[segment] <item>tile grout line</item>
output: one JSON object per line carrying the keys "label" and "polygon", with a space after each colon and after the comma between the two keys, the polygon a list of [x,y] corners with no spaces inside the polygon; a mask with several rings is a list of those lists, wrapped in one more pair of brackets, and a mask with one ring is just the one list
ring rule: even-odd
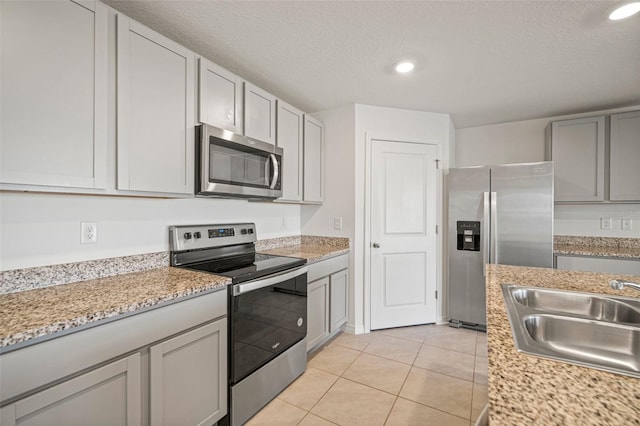
{"label": "tile grout line", "polygon": [[[330,420],[323,417],[317,414],[310,412],[326,395],[335,385],[340,379],[340,378],[344,378],[346,380],[350,380],[343,377],[343,375],[363,353],[362,351],[357,351],[360,352],[343,372],[339,375],[337,380],[331,385],[313,405],[307,412],[317,416],[334,424],[337,424]],[[321,369],[318,370],[324,371],[330,374],[334,374]],[[316,366],[312,368],[317,368]]]}
{"label": "tile grout line", "polygon": [[[336,379],[308,410],[278,397],[281,402],[288,404],[303,411],[304,415],[298,424],[311,415],[316,416],[334,425],[340,425],[317,414],[311,412],[331,390],[340,379],[389,395],[394,398],[389,411],[386,416],[383,424],[387,423],[395,406],[400,399],[415,403],[419,405],[468,422],[470,426],[474,424],[473,411],[474,393],[476,386],[481,384],[475,382],[475,377],[478,366],[478,331],[474,335],[474,354],[424,343],[429,337],[428,332],[422,341],[407,338],[381,332],[373,334],[365,343],[361,350],[342,344],[335,339],[326,345],[325,348],[333,345],[356,352],[356,356],[339,375],[316,366],[309,366],[317,370],[337,377]],[[405,386],[414,366],[418,370],[428,371],[472,384],[472,390],[469,411],[469,418],[463,418],[457,415],[429,405],[399,396]],[[345,377],[347,372],[363,354],[374,357],[384,362],[391,362],[409,366],[409,370],[397,392],[394,393]],[[473,373],[471,381],[437,371],[418,366],[414,363],[425,345],[427,350],[433,348],[455,352],[462,355],[473,356]],[[378,337],[388,337],[418,344],[419,347],[411,363],[404,362],[366,351]]]}

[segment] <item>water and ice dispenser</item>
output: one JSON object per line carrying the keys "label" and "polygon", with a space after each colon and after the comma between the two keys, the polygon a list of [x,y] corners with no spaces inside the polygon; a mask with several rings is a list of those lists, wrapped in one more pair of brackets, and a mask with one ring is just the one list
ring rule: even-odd
{"label": "water and ice dispenser", "polygon": [[480,221],[457,221],[457,250],[476,251],[480,251]]}

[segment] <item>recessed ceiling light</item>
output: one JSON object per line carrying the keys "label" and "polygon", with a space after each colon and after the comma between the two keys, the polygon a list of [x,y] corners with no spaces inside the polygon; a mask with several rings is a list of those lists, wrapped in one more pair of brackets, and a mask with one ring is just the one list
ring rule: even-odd
{"label": "recessed ceiling light", "polygon": [[640,12],[640,2],[631,2],[633,3],[628,3],[617,8],[609,15],[609,20],[619,20],[627,18],[639,12]]}
{"label": "recessed ceiling light", "polygon": [[411,71],[415,68],[415,64],[413,62],[407,61],[402,61],[398,63],[397,63],[394,68],[396,72],[401,73],[406,73]]}

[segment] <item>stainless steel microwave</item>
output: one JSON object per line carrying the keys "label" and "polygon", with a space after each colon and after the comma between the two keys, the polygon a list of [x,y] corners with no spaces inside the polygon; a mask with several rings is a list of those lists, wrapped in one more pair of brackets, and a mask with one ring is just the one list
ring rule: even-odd
{"label": "stainless steel microwave", "polygon": [[207,125],[198,125],[196,129],[196,140],[199,146],[196,147],[196,195],[232,198],[259,199],[275,199],[282,196],[282,189],[281,185],[283,149],[268,143],[246,137],[232,132]]}

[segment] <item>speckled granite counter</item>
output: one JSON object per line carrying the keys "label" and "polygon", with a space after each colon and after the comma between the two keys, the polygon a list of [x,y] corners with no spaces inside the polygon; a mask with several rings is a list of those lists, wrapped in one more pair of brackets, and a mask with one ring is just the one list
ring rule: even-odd
{"label": "speckled granite counter", "polygon": [[636,259],[640,260],[640,238],[621,238],[599,237],[561,236],[554,236],[554,254],[559,255],[572,255],[598,257],[606,257],[628,259]]}
{"label": "speckled granite counter", "polygon": [[[0,298],[0,348],[31,340],[105,319],[132,312],[190,295],[224,287],[230,283],[230,279],[224,277],[176,268],[168,267],[168,252],[139,255],[1,272],[2,287]],[[349,238],[339,238],[308,236],[295,236],[258,241],[255,248],[263,253],[304,258],[311,263],[349,252]],[[137,268],[138,272],[128,273]]]}
{"label": "speckled granite counter", "polygon": [[302,258],[306,259],[308,263],[313,263],[344,254],[349,253],[349,238],[310,236],[304,235],[297,237],[289,237],[258,241],[255,248],[261,253]]}
{"label": "speckled granite counter", "polygon": [[174,299],[223,287],[230,283],[230,279],[210,274],[199,273],[177,268],[166,267],[151,270],[30,290],[0,295],[0,348],[119,315],[170,301]]}
{"label": "speckled granite counter", "polygon": [[[506,283],[638,297],[639,293],[631,289],[620,291],[610,289],[608,279],[621,276],[616,275],[497,265],[488,265],[487,284],[487,300],[490,424],[505,425],[640,425],[640,380],[633,378],[518,353],[515,348],[500,285]],[[640,277],[629,277],[638,281]]]}

